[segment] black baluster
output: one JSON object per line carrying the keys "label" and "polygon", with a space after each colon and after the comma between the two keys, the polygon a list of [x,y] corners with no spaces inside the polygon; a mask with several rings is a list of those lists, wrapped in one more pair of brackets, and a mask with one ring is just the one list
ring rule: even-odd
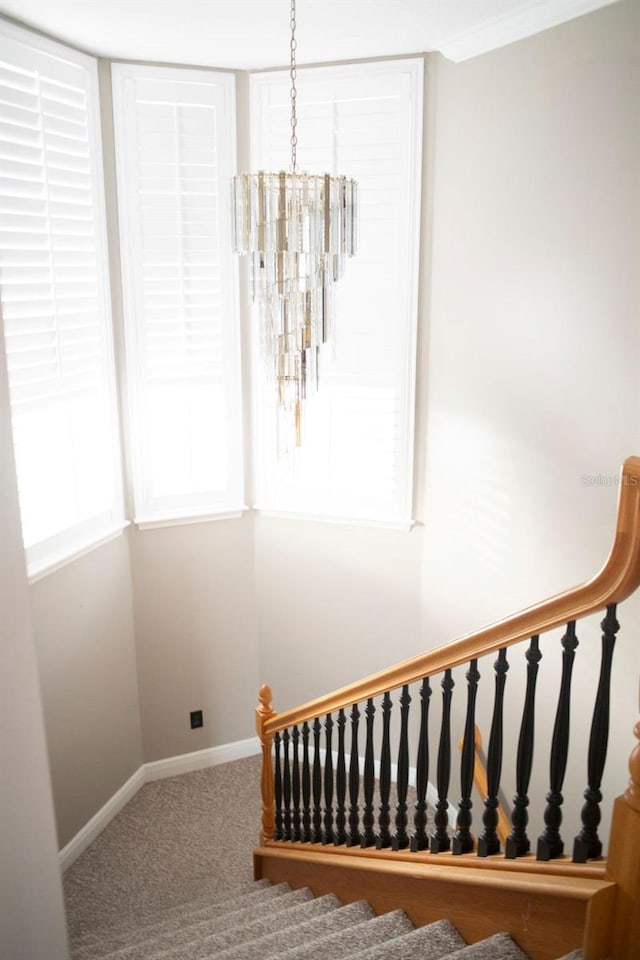
{"label": "black baluster", "polygon": [[337,722],[338,730],[338,753],[336,769],[336,796],[337,802],[334,841],[336,845],[345,844],[347,837],[345,828],[346,822],[346,776],[345,753],[345,729],[346,719],[344,710],[340,709]]}
{"label": "black baluster", "polygon": [[367,847],[375,845],[373,796],[375,784],[373,730],[375,710],[373,699],[369,698],[365,709],[366,723],[366,732],[365,755],[363,783],[364,805],[362,821],[363,831],[361,837],[361,847]]}
{"label": "black baluster", "polygon": [[422,683],[420,692],[421,704],[421,715],[416,774],[416,786],[417,796],[414,819],[415,830],[411,838],[411,851],[416,852],[428,848],[429,843],[426,831],[427,819],[427,801],[426,796],[428,780],[429,758],[428,729],[428,716],[431,694],[431,690],[429,678],[425,678]]}
{"label": "black baluster", "polygon": [[312,837],[311,830],[311,774],[309,756],[309,738],[310,732],[308,723],[304,721],[302,729],[303,752],[302,775],[302,821],[301,840],[304,842],[310,842]]}
{"label": "black baluster", "polygon": [[453,840],[452,852],[456,855],[464,854],[473,850],[474,840],[470,832],[472,802],[471,796],[473,784],[473,777],[475,762],[475,706],[477,694],[477,687],[480,676],[477,667],[477,659],[472,659],[470,663],[470,667],[466,674],[467,684],[467,707],[461,759],[461,798],[459,802],[455,836]]}
{"label": "black baluster", "polygon": [[441,685],[443,692],[443,702],[441,727],[437,763],[437,789],[438,797],[434,819],[435,830],[431,837],[430,849],[433,854],[450,850],[450,839],[447,831],[448,823],[448,793],[450,776],[451,748],[450,717],[452,693],[455,683],[452,677],[452,672],[449,668],[445,673]]}
{"label": "black baluster", "polygon": [[538,840],[537,849],[537,859],[545,861],[562,856],[564,846],[559,830],[562,820],[562,788],[567,765],[570,719],[570,707],[571,677],[576,648],[578,644],[575,632],[575,621],[571,621],[562,640],[563,651],[561,684],[553,733],[550,764],[550,788],[546,798],[547,804],[544,815],[545,830]]}
{"label": "black baluster", "polygon": [[330,713],[326,715],[325,725],[326,737],[326,751],[324,773],[324,786],[325,804],[323,837],[322,842],[325,844],[330,844],[334,842],[333,820],[333,789],[334,785],[333,772],[332,739],[332,735],[333,721]]}
{"label": "black baluster", "polygon": [[581,811],[582,829],[574,841],[573,860],[579,863],[601,856],[602,846],[597,829],[601,819],[600,806],[602,795],[600,788],[607,752],[609,729],[611,671],[616,634],[620,626],[616,618],[616,604],[608,605],[606,616],[600,625],[603,631],[600,674],[590,733],[588,760],[588,785],[584,793],[585,803]]}
{"label": "black baluster", "polygon": [[361,842],[361,837],[359,829],[359,793],[360,781],[358,747],[358,733],[360,712],[357,704],[353,704],[350,717],[351,723],[351,748],[349,770],[349,829],[347,839],[347,846],[359,846]]}
{"label": "black baluster", "polygon": [[313,804],[312,827],[312,833],[311,842],[319,844],[322,840],[322,774],[320,754],[320,745],[321,723],[319,718],[316,718],[313,723],[314,753],[312,780]]}
{"label": "black baluster", "polygon": [[283,824],[282,794],[282,778],[280,756],[280,751],[281,737],[279,732],[276,732],[274,738],[275,759],[274,766],[274,789],[275,811],[275,819],[274,840],[280,840],[284,839]]}
{"label": "black baluster", "polygon": [[290,735],[288,729],[285,729],[282,736],[284,768],[283,769],[283,795],[284,807],[283,824],[284,840],[292,840],[291,788],[291,778],[289,754],[289,749]]}
{"label": "black baluster", "polygon": [[539,650],[539,635],[535,635],[531,639],[526,655],[527,663],[527,672],[526,691],[518,743],[516,769],[516,793],[513,798],[512,823],[512,830],[506,842],[505,853],[506,858],[513,859],[527,854],[530,849],[530,841],[526,831],[528,820],[527,808],[529,804],[528,792],[533,760],[534,744],[535,692],[539,665],[542,655]]}
{"label": "black baluster", "polygon": [[400,699],[401,713],[401,724],[399,744],[397,774],[397,800],[395,824],[396,831],[392,839],[392,850],[400,850],[409,846],[409,838],[407,832],[407,799],[409,768],[408,728],[409,710],[411,699],[408,685],[404,685]]}
{"label": "black baluster", "polygon": [[382,740],[379,783],[380,787],[380,801],[378,822],[379,826],[379,834],[376,839],[376,846],[378,850],[391,846],[390,821],[390,806],[389,801],[390,793],[391,771],[390,728],[390,723],[392,704],[390,695],[387,691],[383,697],[382,709],[383,717],[383,733]]}
{"label": "black baluster", "polygon": [[293,804],[292,819],[292,839],[295,841],[301,841],[301,818],[300,801],[301,793],[299,759],[299,744],[300,734],[298,726],[294,725],[292,729],[291,740],[292,738],[292,800]]}
{"label": "black baluster", "polygon": [[498,823],[499,794],[503,752],[503,710],[506,676],[509,666],[505,648],[499,650],[498,659],[494,662],[495,685],[494,705],[487,758],[487,796],[484,801],[484,808],[483,820],[484,830],[478,841],[478,856],[485,857],[500,852],[500,842],[496,830]]}

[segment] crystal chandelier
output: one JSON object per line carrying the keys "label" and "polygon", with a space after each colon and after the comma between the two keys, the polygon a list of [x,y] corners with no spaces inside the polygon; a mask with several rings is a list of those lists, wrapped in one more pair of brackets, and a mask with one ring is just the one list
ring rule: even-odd
{"label": "crystal chandelier", "polygon": [[279,447],[281,452],[293,442],[299,447],[302,440],[302,412],[304,400],[318,388],[320,347],[328,341],[331,327],[332,286],[343,275],[346,257],[355,255],[357,239],[357,182],[344,176],[318,175],[297,172],[296,55],[296,17],[295,0],[291,0],[290,78],[291,172],[241,174],[232,179],[232,193],[234,245],[236,253],[249,255],[251,272],[251,297],[258,304],[261,326],[261,348],[267,367],[267,374],[277,394]]}

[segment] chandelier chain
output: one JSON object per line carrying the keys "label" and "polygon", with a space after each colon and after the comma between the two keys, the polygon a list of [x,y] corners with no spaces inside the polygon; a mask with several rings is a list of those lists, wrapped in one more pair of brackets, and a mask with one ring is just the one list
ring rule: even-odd
{"label": "chandelier chain", "polygon": [[296,25],[296,0],[291,0],[290,21],[291,34],[290,45],[290,72],[291,86],[290,91],[291,113],[290,123],[291,127],[291,172],[295,174],[297,163],[297,136],[296,132],[297,124],[296,99],[297,98],[296,79],[297,72],[296,67],[296,51],[297,43],[295,35]]}

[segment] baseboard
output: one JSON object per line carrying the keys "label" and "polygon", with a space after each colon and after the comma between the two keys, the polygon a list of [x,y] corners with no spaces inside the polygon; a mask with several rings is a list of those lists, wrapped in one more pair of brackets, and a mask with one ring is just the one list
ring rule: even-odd
{"label": "baseboard", "polygon": [[139,767],[136,771],[123,785],[98,811],[59,853],[59,859],[62,871],[66,870],[97,837],[107,825],[134,796],[146,781],[144,765]]}
{"label": "baseboard", "polygon": [[141,765],[119,790],[111,797],[59,853],[59,860],[62,871],[66,870],[98,836],[107,825],[133,797],[145,783],[203,769],[260,753],[260,745],[257,737],[245,739],[191,753],[180,755]]}
{"label": "baseboard", "polygon": [[191,772],[258,754],[260,750],[260,745],[257,737],[247,739],[226,744],[145,764],[145,782],[152,781]]}

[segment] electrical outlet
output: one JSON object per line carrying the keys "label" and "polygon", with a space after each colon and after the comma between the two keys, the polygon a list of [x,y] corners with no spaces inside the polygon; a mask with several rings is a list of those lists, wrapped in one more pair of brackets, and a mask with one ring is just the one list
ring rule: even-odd
{"label": "electrical outlet", "polygon": [[190,711],[190,723],[191,729],[194,729],[203,727],[203,711],[201,710]]}

